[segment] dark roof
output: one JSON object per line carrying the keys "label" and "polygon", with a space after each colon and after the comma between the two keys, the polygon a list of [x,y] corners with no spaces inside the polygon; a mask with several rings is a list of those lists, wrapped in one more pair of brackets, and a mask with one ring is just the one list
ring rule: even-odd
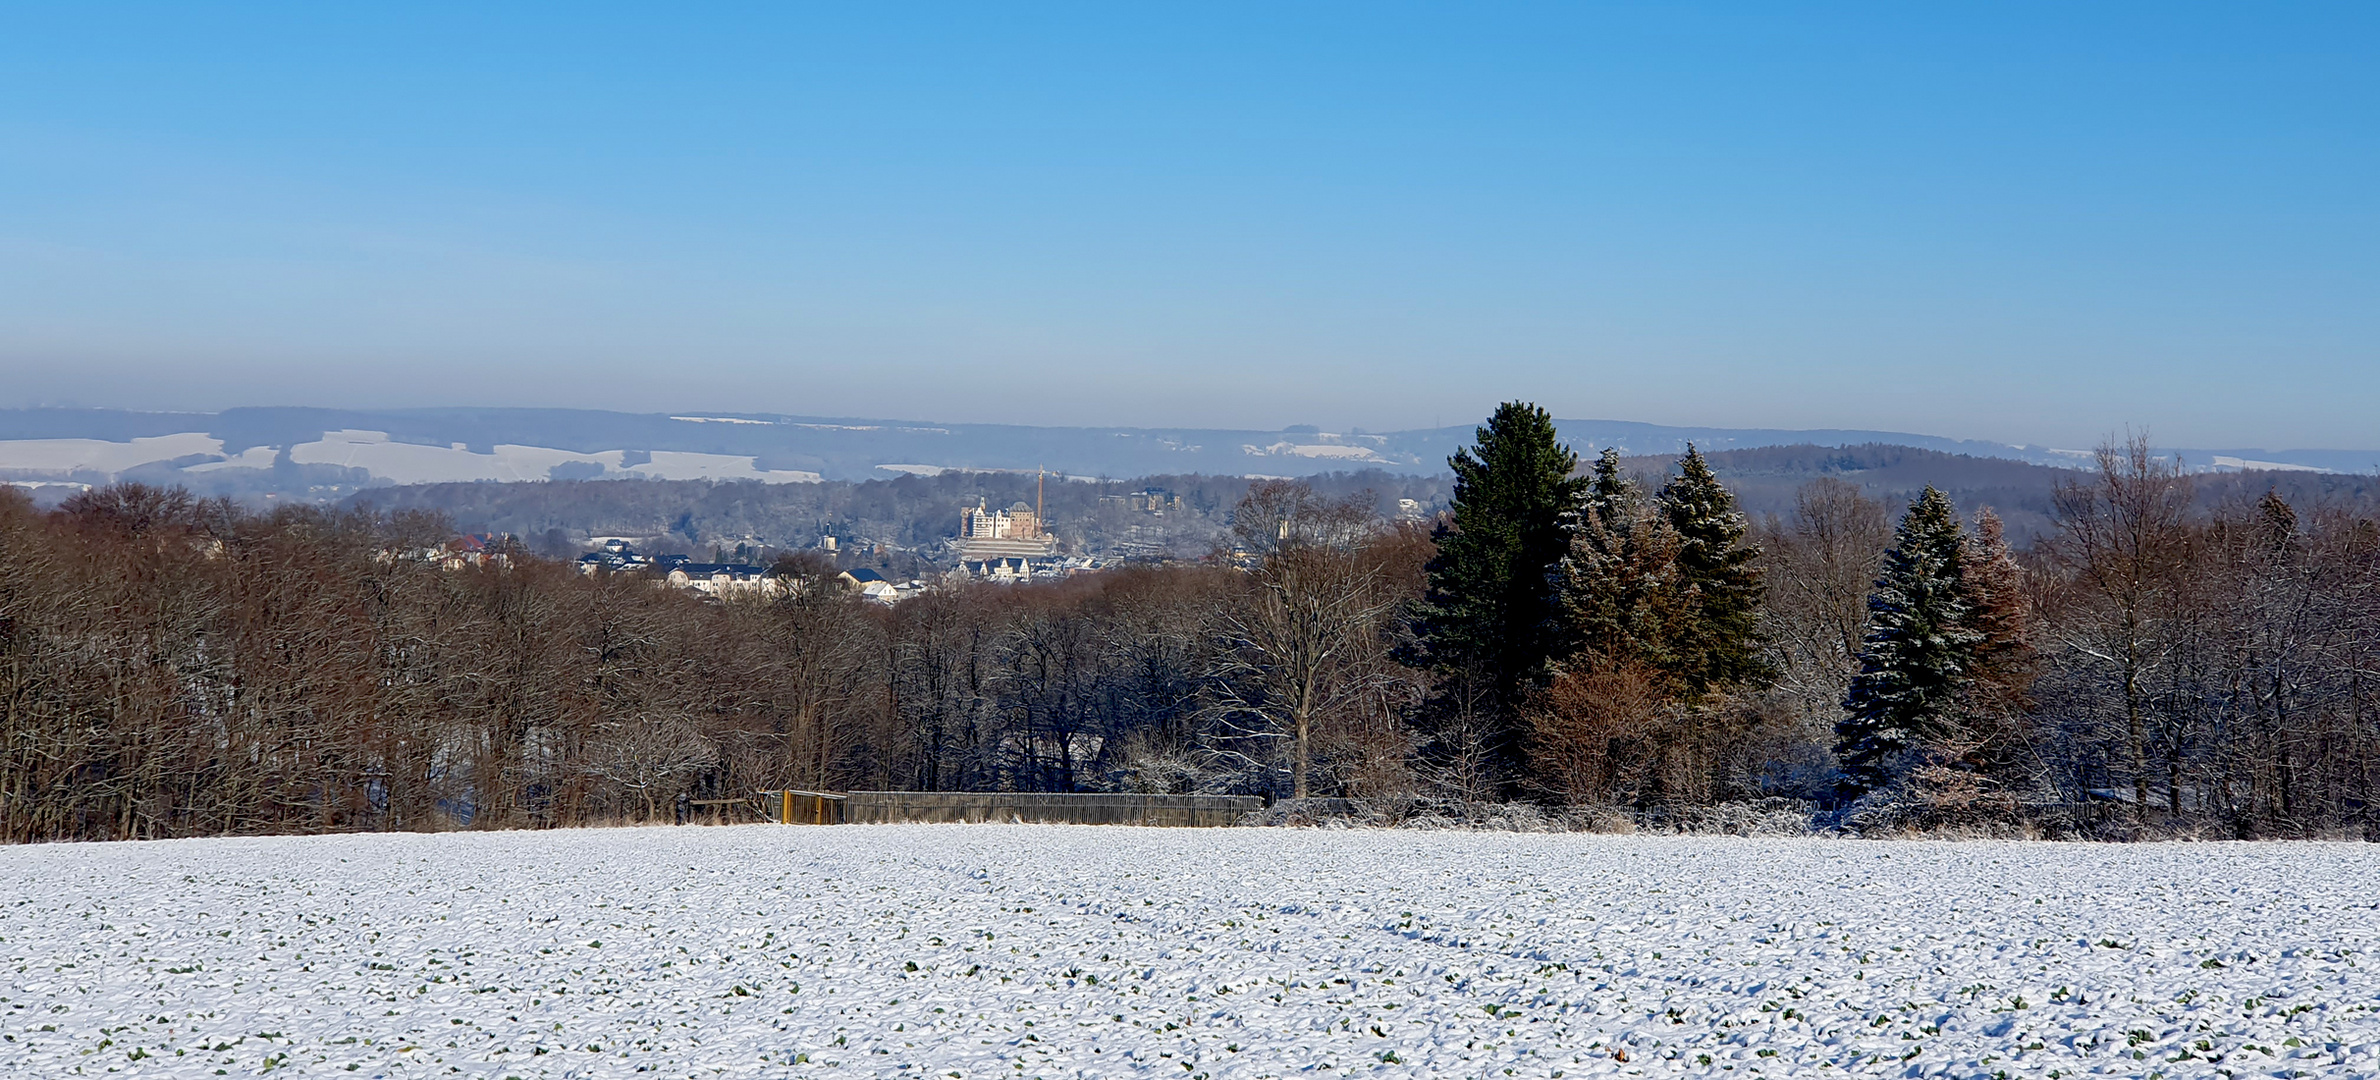
{"label": "dark roof", "polygon": [[688,561],[675,564],[669,569],[685,571],[690,577],[708,577],[720,574],[726,574],[738,576],[755,576],[764,572],[762,567],[743,564],[701,563]]}
{"label": "dark roof", "polygon": [[874,582],[879,582],[889,580],[876,570],[867,568],[859,568],[847,572],[855,581],[863,585]]}

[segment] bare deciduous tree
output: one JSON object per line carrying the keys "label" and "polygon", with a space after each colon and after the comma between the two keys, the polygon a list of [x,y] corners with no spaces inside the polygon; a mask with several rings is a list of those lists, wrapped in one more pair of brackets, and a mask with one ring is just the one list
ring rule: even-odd
{"label": "bare deciduous tree", "polygon": [[2047,547],[2049,555],[2073,582],[2073,599],[2057,629],[2065,646],[2103,665],[2116,685],[2114,702],[2121,712],[2124,757],[2137,813],[2146,814],[2150,791],[2149,732],[2153,707],[2151,682],[2165,665],[2181,575],[2191,556],[2191,483],[2177,463],[2154,455],[2145,433],[2099,448],[2093,478],[2064,485],[2058,490],[2059,531]]}
{"label": "bare deciduous tree", "polygon": [[1366,501],[1319,499],[1304,485],[1279,480],[1256,484],[1234,513],[1234,534],[1257,559],[1243,602],[1226,609],[1221,621],[1230,645],[1223,655],[1223,685],[1232,688],[1221,709],[1245,735],[1288,741],[1293,798],[1308,798],[1316,725],[1341,716],[1365,699],[1382,672],[1378,648],[1385,616],[1403,599],[1388,589],[1384,571],[1369,549],[1378,532]]}

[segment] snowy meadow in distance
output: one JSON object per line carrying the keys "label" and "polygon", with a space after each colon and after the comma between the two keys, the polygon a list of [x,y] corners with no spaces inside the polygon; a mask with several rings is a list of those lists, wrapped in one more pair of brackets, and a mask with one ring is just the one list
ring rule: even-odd
{"label": "snowy meadow in distance", "polygon": [[678,828],[205,840],[0,848],[0,1076],[764,1076],[1265,1076],[2336,1076],[2380,1074],[2380,849],[2360,845],[1939,843],[1263,829],[1188,830],[998,825]]}

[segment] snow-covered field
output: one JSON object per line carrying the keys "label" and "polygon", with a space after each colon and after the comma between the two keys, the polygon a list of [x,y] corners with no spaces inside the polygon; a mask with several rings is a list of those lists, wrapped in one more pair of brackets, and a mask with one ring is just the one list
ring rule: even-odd
{"label": "snow-covered field", "polygon": [[749,827],[256,839],[0,848],[0,1077],[294,1074],[376,1076],[1319,1076],[1864,1075],[2039,1076],[2380,1075],[2380,849],[2346,845],[1955,844],[1254,829],[1202,830],[1011,826]]}
{"label": "snow-covered field", "polygon": [[[288,446],[292,462],[362,468],[379,481],[401,484],[534,481],[547,479],[556,465],[600,465],[608,476],[656,479],[760,480],[771,483],[816,483],[823,477],[814,471],[761,469],[753,456],[654,450],[639,464],[627,465],[624,450],[584,452],[506,443],[493,444],[488,453],[473,452],[461,443],[444,446],[395,441],[378,430],[343,429],[323,432],[320,438]],[[191,432],[119,442],[91,439],[0,440],[0,470],[61,477],[80,472],[120,473],[138,466],[202,456],[214,459],[180,466],[184,473],[204,473],[237,469],[262,470],[272,468],[281,448],[256,445],[226,456],[224,441],[203,433]]]}

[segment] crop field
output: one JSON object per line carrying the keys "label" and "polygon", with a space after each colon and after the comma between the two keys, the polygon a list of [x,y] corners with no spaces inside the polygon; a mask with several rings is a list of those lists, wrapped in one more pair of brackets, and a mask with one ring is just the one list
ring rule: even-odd
{"label": "crop field", "polygon": [[0,848],[0,1076],[774,1077],[1757,1076],[2380,1076],[2380,847],[2310,844],[2105,845],[1881,842],[1429,832],[958,825],[680,828],[209,840]]}

